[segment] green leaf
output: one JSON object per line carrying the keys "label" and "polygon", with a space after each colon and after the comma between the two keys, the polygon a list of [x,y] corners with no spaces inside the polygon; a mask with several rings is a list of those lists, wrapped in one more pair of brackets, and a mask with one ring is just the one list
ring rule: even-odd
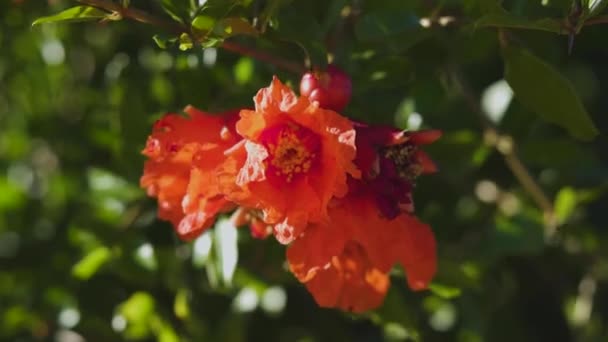
{"label": "green leaf", "polygon": [[191,25],[193,28],[197,30],[202,32],[206,32],[211,31],[214,27],[216,23],[215,19],[209,16],[205,15],[198,15],[192,20]]}
{"label": "green leaf", "polygon": [[540,59],[525,50],[515,47],[509,47],[504,50],[505,68],[505,78],[513,90],[517,100],[530,110],[536,113],[545,120],[563,127],[573,136],[582,140],[590,140],[598,135],[598,131],[589,116],[569,81],[550,66]]}
{"label": "green leaf", "polygon": [[179,38],[179,48],[181,51],[185,51],[193,48],[194,44],[190,36],[186,33],[182,33]]}
{"label": "green leaf", "polygon": [[72,22],[89,21],[102,19],[107,17],[109,13],[93,7],[85,6],[77,6],[65,10],[61,12],[54,15],[38,18],[32,23],[32,27],[33,26],[46,23],[65,22]]}
{"label": "green leaf", "polygon": [[98,247],[90,252],[81,260],[73,266],[72,271],[72,275],[79,279],[84,280],[88,279],[92,276],[98,271],[100,267],[111,259],[112,254],[110,250],[106,247]]}
{"label": "green leaf", "polygon": [[183,24],[188,18],[191,10],[189,1],[175,0],[161,0],[161,5],[167,14],[168,14],[175,20]]}
{"label": "green leaf", "polygon": [[235,64],[233,72],[237,84],[242,85],[246,84],[252,79],[254,70],[254,64],[252,58],[243,57]]}
{"label": "green leaf", "polygon": [[503,12],[497,12],[485,15],[476,21],[475,26],[478,27],[499,27],[519,29],[537,30],[550,32],[559,34],[563,32],[560,21],[555,19],[547,18],[535,20],[530,20],[512,15],[505,11]]}
{"label": "green leaf", "polygon": [[155,304],[154,298],[145,292],[136,292],[127,300],[121,306],[120,312],[124,315],[127,320],[132,321],[145,320],[154,312],[154,308]]}
{"label": "green leaf", "polygon": [[444,284],[433,282],[429,287],[430,290],[436,295],[444,299],[450,299],[461,296],[461,289],[456,287],[449,286]]}
{"label": "green leaf", "polygon": [[409,11],[400,12],[398,11],[379,11],[364,15],[357,23],[355,27],[355,34],[358,39],[362,41],[371,41],[384,39],[388,36],[403,33],[414,30],[421,29],[418,18]]}
{"label": "green leaf", "polygon": [[573,188],[569,187],[565,187],[560,190],[557,195],[555,201],[555,213],[560,224],[566,222],[571,215],[574,211],[577,205],[577,193]]}
{"label": "green leaf", "polygon": [[173,45],[177,42],[179,38],[177,37],[171,37],[166,35],[158,34],[153,36],[153,39],[157,46],[162,49],[165,49],[172,45]]}
{"label": "green leaf", "polygon": [[608,0],[588,0],[584,2],[586,2],[586,6],[588,10],[588,16],[586,17],[592,17],[599,14],[605,10],[608,5]]}
{"label": "green leaf", "polygon": [[184,320],[189,318],[190,314],[190,310],[188,302],[188,290],[182,287],[177,293],[174,302],[174,312],[177,317]]}

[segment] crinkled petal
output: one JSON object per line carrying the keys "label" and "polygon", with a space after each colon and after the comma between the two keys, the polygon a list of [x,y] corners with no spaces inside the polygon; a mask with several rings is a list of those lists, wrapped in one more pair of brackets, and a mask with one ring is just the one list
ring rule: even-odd
{"label": "crinkled petal", "polygon": [[314,277],[318,271],[328,267],[333,257],[341,254],[346,243],[347,235],[343,228],[338,225],[333,225],[313,225],[308,228],[304,234],[293,242],[286,251],[287,258],[291,272],[302,282],[306,282]]}
{"label": "crinkled petal", "polygon": [[359,313],[376,308],[381,305],[390,285],[390,280],[388,274],[380,271],[371,264],[362,247],[354,242],[349,242],[339,256],[333,257],[331,262],[326,268],[319,270],[315,276],[310,281],[306,282],[306,286],[320,306],[332,308],[336,307],[346,311]]}

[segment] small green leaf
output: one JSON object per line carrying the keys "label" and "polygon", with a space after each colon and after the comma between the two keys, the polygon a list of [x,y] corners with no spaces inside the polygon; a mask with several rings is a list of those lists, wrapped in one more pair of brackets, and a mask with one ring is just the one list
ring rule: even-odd
{"label": "small green leaf", "polygon": [[106,247],[98,247],[90,252],[81,260],[73,266],[72,271],[72,275],[79,279],[84,280],[88,279],[98,271],[101,266],[111,259],[112,254],[110,250]]}
{"label": "small green leaf", "polygon": [[182,33],[179,38],[179,49],[183,51],[189,50],[189,49],[193,48],[194,44],[190,36],[186,33]]}
{"label": "small green leaf", "polygon": [[177,292],[174,303],[174,312],[177,317],[181,319],[187,319],[190,315],[190,310],[188,302],[188,293],[186,289],[182,288]]}
{"label": "small green leaf", "polygon": [[32,27],[33,26],[46,23],[65,22],[72,22],[89,21],[102,19],[107,17],[109,13],[93,7],[85,6],[77,6],[65,10],[61,12],[54,15],[38,18],[32,23]]}
{"label": "small green leaf", "polygon": [[497,12],[485,15],[476,21],[475,26],[478,27],[499,27],[519,29],[537,30],[550,32],[559,34],[563,32],[560,21],[555,19],[547,18],[535,20],[530,20],[512,15],[505,11],[503,12]]}
{"label": "small green leaf", "polygon": [[587,0],[588,17],[592,17],[597,15],[604,11],[608,5],[608,1],[606,0]]}
{"label": "small green leaf", "polygon": [[161,0],[161,5],[166,13],[172,17],[175,20],[183,24],[187,18],[188,20],[190,9],[191,11],[190,3],[189,1],[177,0]]}
{"label": "small green leaf", "polygon": [[577,193],[573,188],[569,187],[565,187],[560,190],[557,195],[555,201],[555,212],[559,223],[561,224],[567,221],[574,211],[577,205]]}
{"label": "small green leaf", "polygon": [[556,124],[566,129],[573,136],[582,140],[590,140],[599,134],[597,130],[569,81],[543,61],[525,50],[515,47],[509,47],[504,50],[505,66],[505,78],[513,90],[517,100],[530,110],[536,113],[545,120]]}
{"label": "small green leaf", "polygon": [[456,287],[449,286],[444,284],[436,283],[435,282],[429,285],[429,289],[436,295],[444,299],[450,299],[461,296],[461,289]]}
{"label": "small green leaf", "polygon": [[234,76],[237,84],[242,85],[246,84],[252,79],[254,70],[254,64],[252,59],[245,57],[241,57],[234,67]]}
{"label": "small green leaf", "polygon": [[173,46],[179,39],[178,37],[161,34],[153,35],[153,39],[157,46],[162,49],[166,49],[170,46]]}
{"label": "small green leaf", "polygon": [[146,292],[136,292],[124,302],[120,306],[119,311],[125,318],[129,323],[133,323],[144,322],[148,321],[154,313],[155,309],[155,301],[153,297]]}
{"label": "small green leaf", "polygon": [[162,49],[166,49],[168,44],[167,45],[168,41],[165,38],[160,36],[161,35],[154,35],[153,38],[154,41],[158,47]]}
{"label": "small green leaf", "polygon": [[193,28],[199,31],[204,32],[211,31],[214,27],[216,23],[215,19],[209,16],[203,15],[199,15],[193,19],[191,23],[192,28]]}

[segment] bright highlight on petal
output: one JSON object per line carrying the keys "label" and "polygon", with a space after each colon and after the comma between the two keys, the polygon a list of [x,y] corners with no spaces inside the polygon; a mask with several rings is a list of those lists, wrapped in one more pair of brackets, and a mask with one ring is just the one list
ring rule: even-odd
{"label": "bright highlight on petal", "polygon": [[266,223],[274,226],[275,237],[283,244],[289,244],[305,230],[307,224],[327,220],[327,209],[331,198],[344,196],[348,190],[347,177],[358,177],[359,173],[353,162],[356,154],[353,125],[349,120],[332,111],[319,108],[316,103],[311,103],[305,98],[298,98],[290,89],[275,78],[269,87],[261,89],[254,99],[256,110],[241,110],[240,119],[236,124],[237,132],[244,137],[244,144],[235,148],[227,153],[229,168],[225,167],[220,174],[223,191],[229,199],[244,206],[260,210]]}

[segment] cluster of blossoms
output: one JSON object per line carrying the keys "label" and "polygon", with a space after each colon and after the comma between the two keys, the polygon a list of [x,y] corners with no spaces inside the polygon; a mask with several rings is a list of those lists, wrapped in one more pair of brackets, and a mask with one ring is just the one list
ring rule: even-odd
{"label": "cluster of blossoms", "polygon": [[186,241],[195,238],[212,225],[217,215],[234,211],[233,218],[237,224],[249,226],[255,238],[272,234],[282,244],[288,245],[287,258],[290,270],[310,291],[319,305],[357,312],[373,309],[381,304],[390,284],[389,271],[397,263],[404,267],[410,289],[419,290],[427,287],[436,270],[435,240],[430,228],[413,216],[412,192],[416,178],[421,174],[435,171],[435,166],[419,146],[433,142],[441,135],[438,131],[406,132],[383,126],[371,126],[354,122],[332,110],[320,107],[323,102],[307,96],[298,96],[275,77],[269,86],[260,90],[254,98],[255,109],[246,109],[211,115],[190,106],[184,110],[188,117],[169,113],[156,122],[143,152],[148,158],[141,181],[148,194],[158,199],[160,218],[172,222],[178,235]]}

